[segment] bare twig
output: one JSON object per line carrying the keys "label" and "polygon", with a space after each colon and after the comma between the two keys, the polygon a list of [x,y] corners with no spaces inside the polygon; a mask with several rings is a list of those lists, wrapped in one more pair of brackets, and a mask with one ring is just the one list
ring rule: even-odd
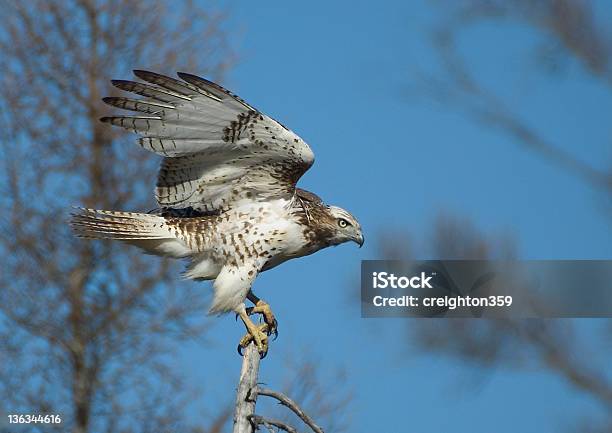
{"label": "bare twig", "polygon": [[257,388],[257,395],[263,395],[268,396],[276,399],[283,405],[287,407],[295,413],[305,423],[316,433],[324,433],[322,428],[317,425],[312,418],[309,417],[295,402],[285,395],[279,392],[264,388]]}
{"label": "bare twig", "polygon": [[264,425],[270,432],[274,432],[273,427],[283,430],[289,433],[298,433],[298,431],[293,427],[281,421],[257,415],[250,415],[249,419],[256,429],[258,425]]}

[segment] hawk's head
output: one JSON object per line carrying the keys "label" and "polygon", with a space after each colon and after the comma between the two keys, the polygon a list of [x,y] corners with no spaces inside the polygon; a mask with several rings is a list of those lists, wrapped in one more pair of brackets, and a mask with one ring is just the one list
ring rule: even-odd
{"label": "hawk's head", "polygon": [[333,206],[327,206],[327,216],[322,223],[326,225],[328,238],[328,242],[332,245],[337,245],[349,241],[354,241],[361,247],[364,242],[364,238],[360,224],[349,212],[339,207]]}

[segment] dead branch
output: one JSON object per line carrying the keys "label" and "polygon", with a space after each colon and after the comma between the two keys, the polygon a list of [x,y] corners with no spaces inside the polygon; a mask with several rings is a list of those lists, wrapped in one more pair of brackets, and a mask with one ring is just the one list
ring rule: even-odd
{"label": "dead branch", "polygon": [[236,401],[233,424],[233,433],[250,433],[254,430],[248,418],[253,416],[257,397],[257,392],[253,392],[257,387],[257,381],[259,372],[260,356],[255,345],[251,344],[244,351],[242,366],[237,390]]}
{"label": "dead branch", "polygon": [[259,372],[260,356],[255,345],[251,344],[245,349],[241,370],[240,377],[237,389],[236,402],[233,424],[233,433],[251,433],[256,430],[262,425],[272,432],[272,426],[290,433],[297,433],[297,431],[293,426],[281,421],[254,414],[258,395],[271,397],[279,401],[279,403],[288,408],[316,433],[324,433],[323,429],[317,425],[311,417],[307,415],[299,405],[285,394],[265,388],[258,387],[258,376]]}

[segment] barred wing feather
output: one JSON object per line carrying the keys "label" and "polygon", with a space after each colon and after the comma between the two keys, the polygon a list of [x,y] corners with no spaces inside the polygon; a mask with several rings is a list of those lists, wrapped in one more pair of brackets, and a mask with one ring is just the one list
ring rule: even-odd
{"label": "barred wing feather", "polygon": [[178,209],[189,208],[205,212],[226,210],[237,206],[242,199],[251,201],[293,197],[297,181],[314,162],[314,156],[309,146],[298,136],[273,119],[260,112],[219,85],[191,74],[177,73],[181,80],[150,72],[137,70],[133,73],[147,83],[117,80],[111,81],[117,88],[140,95],[144,98],[109,97],[103,99],[107,104],[123,109],[138,112],[138,116],[105,116],[102,121],[134,131],[140,135],[139,143],[143,148],[164,156],[159,173],[156,190],[157,201],[161,207]]}

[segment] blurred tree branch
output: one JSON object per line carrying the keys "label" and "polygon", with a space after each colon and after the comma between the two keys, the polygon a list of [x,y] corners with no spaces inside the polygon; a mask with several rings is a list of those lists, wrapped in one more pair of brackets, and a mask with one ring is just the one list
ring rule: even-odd
{"label": "blurred tree branch", "polygon": [[[596,168],[548,139],[508,107],[508,103],[498,96],[471,72],[459,49],[459,34],[468,27],[483,22],[514,20],[546,35],[555,46],[559,55],[577,61],[589,75],[612,90],[612,42],[604,27],[597,21],[592,2],[572,0],[544,0],[537,2],[522,0],[468,0],[463,2],[437,2],[445,6],[440,25],[434,33],[434,50],[442,66],[442,75],[425,73],[420,76],[431,98],[467,114],[487,127],[494,127],[514,138],[518,144],[551,162],[609,196],[612,192],[612,171]],[[448,355],[485,366],[536,367],[551,372],[577,390],[589,395],[612,414],[612,382],[605,369],[592,358],[581,356],[586,352],[578,321],[560,320],[445,320],[411,322],[416,339],[427,350]],[[438,220],[434,227],[432,255],[442,259],[488,259],[517,257],[516,250],[507,239],[487,238],[468,222],[447,216]],[[603,326],[599,335],[589,335],[596,341],[607,342],[611,328]],[[608,418],[600,425],[588,426],[595,431],[607,431],[612,424],[612,418]],[[383,257],[398,258],[397,248],[393,251],[383,251]]]}
{"label": "blurred tree branch", "polygon": [[[0,188],[6,217],[0,221],[0,251],[4,261],[0,275],[0,351],[3,359],[0,374],[0,406],[12,413],[60,413],[64,421],[59,431],[129,431],[192,430],[182,414],[189,395],[179,375],[168,365],[173,345],[182,339],[200,337],[207,326],[202,317],[206,307],[201,290],[187,284],[168,284],[176,271],[168,262],[152,259],[118,245],[85,242],[75,239],[64,222],[68,208],[74,204],[113,209],[151,209],[150,189],[158,161],[132,144],[133,139],[103,126],[98,120],[104,113],[100,97],[114,92],[109,78],[124,77],[133,66],[163,70],[186,69],[219,79],[232,60],[222,30],[224,15],[206,10],[189,1],[178,4],[155,1],[99,0],[37,0],[29,2],[3,1],[0,13],[0,67],[2,71],[0,99],[4,108],[0,120]],[[223,423],[217,418],[208,431],[219,431]]]}
{"label": "blurred tree branch", "polygon": [[[517,369],[534,368],[550,372],[575,389],[588,395],[605,409],[608,414],[612,414],[612,382],[604,365],[588,354],[578,321],[569,320],[517,319],[419,319],[409,321],[409,331],[420,347],[429,352],[446,355],[484,367],[503,367]],[[486,237],[468,221],[446,215],[440,217],[434,224],[431,236],[427,244],[432,246],[431,256],[441,259],[470,259],[479,260],[516,258],[516,247],[505,237]],[[382,236],[379,242],[380,257],[384,259],[407,260],[416,259],[408,249],[402,253]],[[611,348],[604,343],[610,339],[610,328],[603,326],[599,334],[589,334],[589,338],[595,341],[594,348],[600,351],[600,358],[609,359],[605,354]],[[612,423],[612,418],[608,417],[602,425],[589,426],[595,431],[605,431]]]}
{"label": "blurred tree branch", "polygon": [[477,22],[510,19],[524,23],[548,35],[567,56],[574,57],[595,78],[605,83],[612,89],[612,41],[595,19],[591,2],[572,0],[545,0],[537,2],[522,0],[470,0],[463,2],[437,2],[444,4],[446,17],[433,34],[434,50],[442,64],[443,74],[421,73],[419,78],[432,98],[437,101],[460,110],[487,126],[497,128],[515,138],[517,143],[608,194],[612,194],[612,170],[603,171],[584,161],[578,156],[551,142],[508,107],[506,102],[476,79],[467,66],[467,62],[457,48],[457,40],[461,31]]}

